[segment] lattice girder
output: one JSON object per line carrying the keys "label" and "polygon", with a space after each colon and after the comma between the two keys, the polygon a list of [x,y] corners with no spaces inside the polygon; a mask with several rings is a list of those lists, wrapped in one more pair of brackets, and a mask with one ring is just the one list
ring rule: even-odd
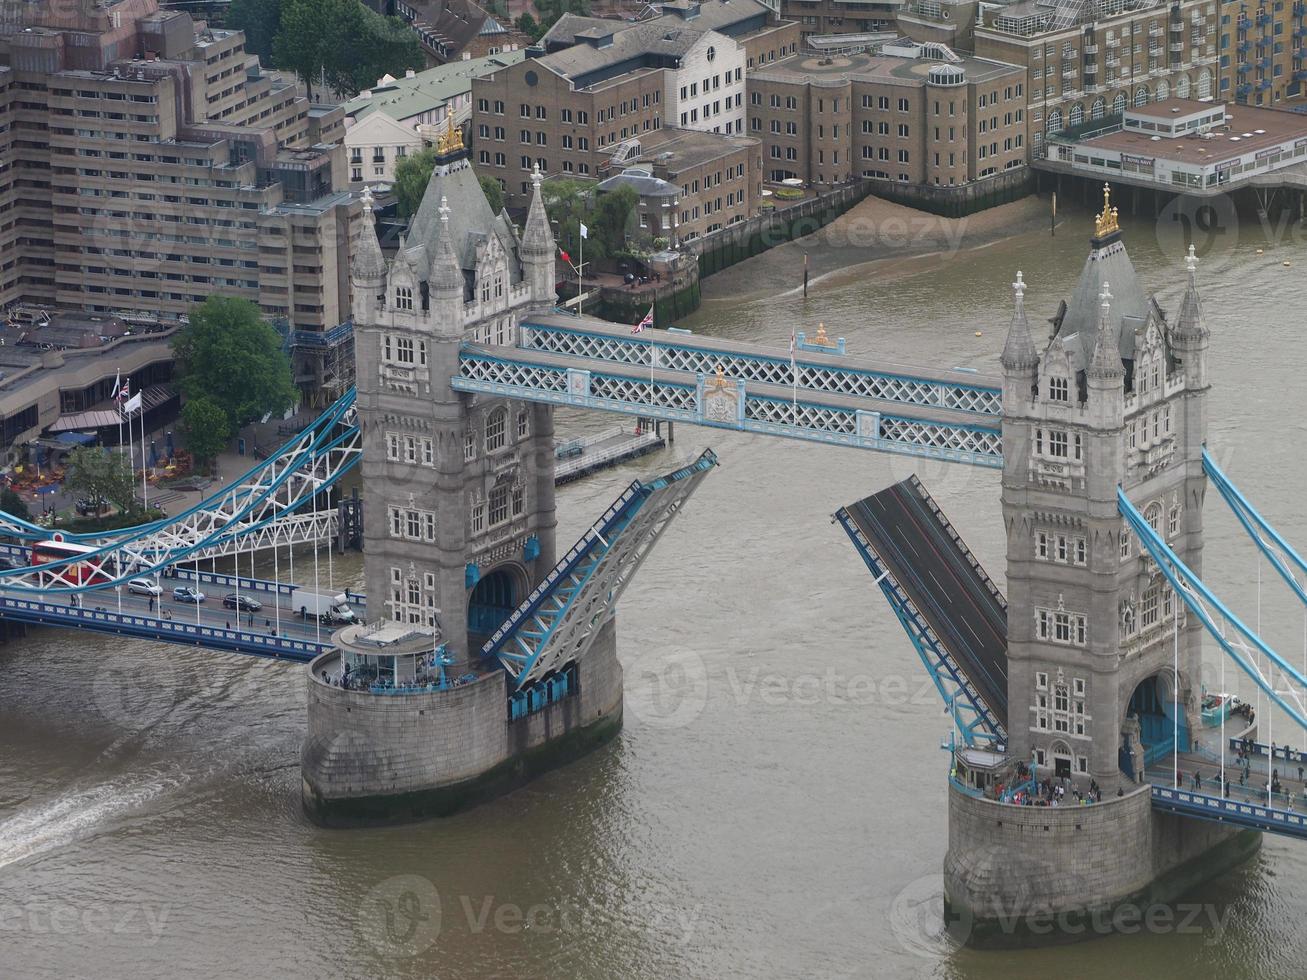
{"label": "lattice girder", "polygon": [[937,378],[915,377],[865,366],[824,364],[797,355],[792,364],[789,354],[761,349],[747,353],[726,351],[690,338],[668,342],[655,339],[661,332],[649,331],[637,336],[616,336],[581,326],[565,327],[534,323],[522,325],[522,348],[586,359],[712,375],[720,368],[731,377],[769,384],[798,387],[837,394],[951,409],[996,417],[1002,413],[1001,388]]}
{"label": "lattice girder", "polygon": [[675,473],[649,483],[634,482],[560,560],[556,567],[483,646],[482,656],[499,658],[518,689],[586,655],[599,631],[615,613],[616,603],[644,559],[707,473],[716,465],[716,456],[708,451]]}

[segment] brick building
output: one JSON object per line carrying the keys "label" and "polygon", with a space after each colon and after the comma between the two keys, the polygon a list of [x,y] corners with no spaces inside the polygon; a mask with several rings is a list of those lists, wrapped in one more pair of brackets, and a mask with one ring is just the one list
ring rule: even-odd
{"label": "brick building", "polygon": [[901,43],[880,47],[879,53],[829,57],[800,55],[751,74],[749,92],[749,133],[762,141],[762,179],[774,182],[792,178],[817,186],[838,184],[860,177],[888,178],[905,182],[946,186],[962,184],[1025,165],[1023,73],[1013,66],[979,58],[959,56],[943,46]]}
{"label": "brick building", "polygon": [[537,164],[547,174],[597,177],[620,144],[672,126],[738,136],[745,128],[745,75],[751,64],[771,63],[796,47],[795,26],[778,23],[772,10],[755,0],[662,4],[660,17],[635,23],[565,15],[542,40],[538,53],[518,64],[473,81],[472,158],[479,171],[499,178],[509,206],[524,206],[530,196],[530,169]]}
{"label": "brick building", "polygon": [[1237,0],[1221,3],[1219,27],[1219,97],[1257,106],[1269,106],[1282,101],[1301,99],[1305,93],[1304,82],[1307,78],[1307,2],[1303,0],[1276,0],[1261,4]]}
{"label": "brick building", "polygon": [[1056,3],[1026,0],[1000,7],[985,8],[974,29],[975,54],[1021,66],[1025,78],[1028,101],[1028,137],[1031,153],[1041,153],[1045,134],[1120,114],[1125,108],[1171,97],[1205,99],[1216,95],[1218,21],[1216,0],[1189,0],[1140,7],[1117,0],[1100,0],[1094,4]]}
{"label": "brick building", "polygon": [[0,304],[23,303],[102,312],[145,311],[174,319],[214,292],[247,298],[291,331],[297,380],[309,397],[338,393],[352,381],[347,332],[336,329],[349,317],[348,260],[351,214],[342,144],[343,112],[311,107],[288,80],[261,70],[239,32],[211,30],[182,12],[160,11],[156,0],[117,0],[94,8],[0,3],[0,291]]}
{"label": "brick building", "polygon": [[761,143],[757,139],[670,128],[664,128],[623,145],[608,167],[614,174],[598,186],[601,192],[627,183],[641,195],[637,211],[639,227],[649,238],[666,237],[672,246],[688,242],[751,217],[761,199],[762,165]]}

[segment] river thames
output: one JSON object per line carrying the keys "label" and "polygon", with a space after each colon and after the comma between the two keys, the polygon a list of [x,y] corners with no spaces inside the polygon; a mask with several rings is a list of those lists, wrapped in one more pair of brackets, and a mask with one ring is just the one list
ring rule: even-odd
{"label": "river thames", "polygon": [[[619,649],[627,677],[626,729],[610,746],[509,796],[448,820],[372,831],[326,831],[301,814],[298,758],[304,727],[304,668],[182,648],[42,630],[0,649],[0,976],[15,977],[171,978],[176,976],[469,978],[934,977],[950,980],[1098,976],[1302,978],[1307,914],[1307,846],[1270,836],[1253,862],[1125,931],[1073,947],[1002,953],[961,950],[940,935],[941,866],[947,846],[945,738],[949,724],[912,648],[831,513],[916,471],[1000,585],[1004,550],[997,472],[679,425],[674,448],[559,489],[560,552],[633,477],[655,475],[706,445],[722,460],[642,568],[619,608]],[[1077,279],[1088,248],[1089,215],[1063,208],[1064,224],[950,256],[847,268],[818,278],[806,302],[795,287],[796,247],[706,285],[704,308],[682,326],[785,349],[793,325],[845,337],[853,354],[996,373],[1019,268],[1036,340]],[[1200,284],[1212,339],[1209,444],[1223,467],[1289,540],[1306,547],[1307,387],[1302,380],[1307,237],[1285,228],[1276,247],[1246,222],[1241,242],[1200,240]],[[1215,497],[1207,505],[1206,579],[1250,619],[1257,604],[1257,553]],[[1125,241],[1143,283],[1173,312],[1183,291],[1183,243],[1169,225],[1125,220]],[[1260,613],[1268,639],[1294,659],[1305,656],[1303,610],[1267,575]],[[361,584],[357,554],[334,562],[335,584]],[[606,427],[611,418],[560,415],[560,430]],[[810,247],[835,267],[844,253],[830,234]],[[1207,653],[1206,686],[1221,686],[1215,648]]]}

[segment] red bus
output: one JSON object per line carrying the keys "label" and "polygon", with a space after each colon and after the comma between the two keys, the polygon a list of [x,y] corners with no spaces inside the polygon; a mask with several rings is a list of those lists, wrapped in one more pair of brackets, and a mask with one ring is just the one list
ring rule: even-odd
{"label": "red bus", "polygon": [[[69,584],[83,585],[109,582],[110,578],[101,568],[102,559],[94,559],[69,564],[43,575],[43,579],[47,578],[54,585],[57,579]],[[31,564],[35,566],[93,553],[99,549],[64,541],[61,535],[56,534],[52,539],[35,542],[32,547]]]}

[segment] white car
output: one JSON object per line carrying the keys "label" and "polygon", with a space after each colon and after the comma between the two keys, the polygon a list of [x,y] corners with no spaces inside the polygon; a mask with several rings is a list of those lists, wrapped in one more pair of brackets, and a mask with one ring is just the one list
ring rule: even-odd
{"label": "white car", "polygon": [[156,598],[162,595],[162,588],[156,583],[151,580],[142,578],[138,578],[128,581],[128,590],[131,594],[147,596]]}

